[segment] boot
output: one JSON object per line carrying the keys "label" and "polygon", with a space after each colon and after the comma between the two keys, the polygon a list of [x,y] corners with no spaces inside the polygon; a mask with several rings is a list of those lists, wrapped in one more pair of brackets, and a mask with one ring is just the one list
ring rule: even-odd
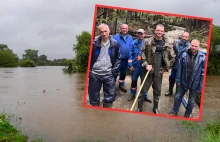
{"label": "boot", "polygon": [[137,110],[138,112],[142,112],[143,100],[145,99],[143,97],[145,96],[139,96],[138,101],[138,106]]}
{"label": "boot", "polygon": [[169,89],[165,94],[165,96],[172,96],[173,94],[173,89],[175,82],[173,81],[169,81]]}
{"label": "boot", "polygon": [[177,116],[177,113],[173,112],[170,112],[169,115],[172,116]]}
{"label": "boot", "polygon": [[148,98],[147,99],[145,96],[144,101],[151,103],[153,102]]}
{"label": "boot", "polygon": [[112,108],[112,103],[107,103],[103,102],[103,107],[106,108]]}
{"label": "boot", "polygon": [[127,92],[127,88],[126,90],[125,85],[121,86],[119,84],[119,88],[124,92]]}
{"label": "boot", "polygon": [[128,99],[128,101],[130,101],[134,99],[135,97],[135,95],[133,94],[131,94]]}
{"label": "boot", "polygon": [[154,114],[159,114],[158,106],[159,100],[159,99],[154,98],[154,103],[153,106],[154,104],[153,109]]}

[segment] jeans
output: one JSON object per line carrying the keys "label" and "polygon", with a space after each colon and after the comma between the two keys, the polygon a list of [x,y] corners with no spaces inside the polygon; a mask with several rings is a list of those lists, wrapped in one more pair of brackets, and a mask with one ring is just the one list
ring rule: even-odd
{"label": "jeans", "polygon": [[116,90],[114,77],[111,73],[111,75],[97,75],[93,73],[90,73],[89,84],[88,90],[89,96],[90,104],[94,106],[99,106],[100,104],[100,91],[103,84],[104,99],[103,102],[106,103],[113,103],[115,100],[116,94]]}
{"label": "jeans", "polygon": [[[185,94],[188,90],[187,88],[185,88],[180,85],[178,88],[177,94],[175,95],[175,99],[174,106],[172,112],[174,113],[178,113],[180,105],[181,105],[182,98],[183,98]],[[189,93],[188,103],[186,108],[185,115],[183,116],[188,117],[190,117],[190,115],[192,112],[195,102],[196,97],[200,94],[195,90],[193,90],[189,89]]]}

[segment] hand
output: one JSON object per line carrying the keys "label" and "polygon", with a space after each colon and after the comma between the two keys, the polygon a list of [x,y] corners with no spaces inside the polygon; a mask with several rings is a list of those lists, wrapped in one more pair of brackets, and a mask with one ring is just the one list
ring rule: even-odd
{"label": "hand", "polygon": [[135,70],[134,69],[132,66],[130,69],[129,67],[130,71],[131,71]]}
{"label": "hand", "polygon": [[162,69],[160,69],[159,74],[163,74],[165,71]]}
{"label": "hand", "polygon": [[200,94],[202,92],[198,90],[196,91]]}
{"label": "hand", "polygon": [[148,65],[146,69],[149,71],[153,70],[152,69],[152,65]]}
{"label": "hand", "polygon": [[180,83],[176,83],[177,86],[180,86]]}

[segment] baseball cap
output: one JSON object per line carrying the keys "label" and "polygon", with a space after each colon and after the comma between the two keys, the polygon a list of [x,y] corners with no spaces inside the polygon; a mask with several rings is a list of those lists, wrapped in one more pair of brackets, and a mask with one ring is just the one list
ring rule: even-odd
{"label": "baseball cap", "polygon": [[138,31],[136,32],[140,33],[144,33],[146,32],[142,29],[138,29]]}

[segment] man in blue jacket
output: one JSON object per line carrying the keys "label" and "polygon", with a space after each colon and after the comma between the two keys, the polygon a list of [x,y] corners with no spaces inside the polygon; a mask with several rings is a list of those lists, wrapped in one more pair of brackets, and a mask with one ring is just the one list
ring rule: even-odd
{"label": "man in blue jacket", "polygon": [[107,24],[100,24],[98,28],[99,30],[100,36],[96,37],[93,43],[91,60],[90,67],[89,86],[88,90],[90,103],[93,106],[100,106],[100,91],[103,84],[104,99],[103,102],[103,107],[106,107],[111,108],[116,96],[115,77],[116,73],[117,75],[117,70],[120,64],[120,54],[119,47],[116,40],[113,37],[109,36],[110,30]]}
{"label": "man in blue jacket", "polygon": [[[165,94],[165,96],[169,96],[173,95],[173,89],[175,82],[175,80],[177,69],[178,60],[183,52],[184,52],[188,49],[190,48],[190,42],[188,41],[189,35],[189,33],[188,32],[184,32],[183,31],[181,40],[178,40],[178,41],[174,43],[173,49],[175,53],[176,54],[174,63],[172,67],[171,73],[169,77],[169,89]],[[176,90],[177,92],[177,88],[176,86]]]}
{"label": "man in blue jacket", "polygon": [[[128,67],[128,63],[129,53],[130,55],[129,47],[131,43],[133,40],[132,36],[128,35],[128,25],[126,24],[122,24],[120,27],[120,33],[115,35],[114,38],[118,43],[120,47],[120,58],[121,60],[119,68],[120,75],[119,80],[119,87],[123,92],[127,92],[127,89],[125,87],[125,83],[124,81],[126,77],[126,72]],[[117,79],[117,76],[116,77]]]}
{"label": "man in blue jacket", "polygon": [[[139,75],[141,79],[143,79],[142,78],[142,68],[141,53],[141,49],[144,44],[145,44],[146,40],[144,39],[145,35],[145,31],[142,29],[138,29],[137,34],[138,34],[138,38],[132,41],[130,48],[130,54],[128,62],[129,69],[132,71],[131,80],[132,80],[131,85],[130,92],[131,94],[128,100],[129,101],[131,101],[135,96],[137,88],[137,82]],[[147,92],[144,100],[150,103],[152,103],[152,101],[148,99],[148,94]],[[143,81],[141,80],[141,82]]]}
{"label": "man in blue jacket", "polygon": [[196,97],[201,94],[203,81],[204,76],[204,72],[206,60],[206,56],[200,51],[199,52],[200,42],[196,39],[195,39],[191,41],[191,45],[190,49],[189,49],[181,55],[178,65],[176,80],[176,84],[178,87],[177,93],[175,97],[175,99],[174,106],[170,115],[175,116],[178,114],[179,108],[181,104],[181,101],[185,93],[189,90],[189,97],[188,102],[184,116],[185,117],[189,118],[192,112],[195,102]]}

